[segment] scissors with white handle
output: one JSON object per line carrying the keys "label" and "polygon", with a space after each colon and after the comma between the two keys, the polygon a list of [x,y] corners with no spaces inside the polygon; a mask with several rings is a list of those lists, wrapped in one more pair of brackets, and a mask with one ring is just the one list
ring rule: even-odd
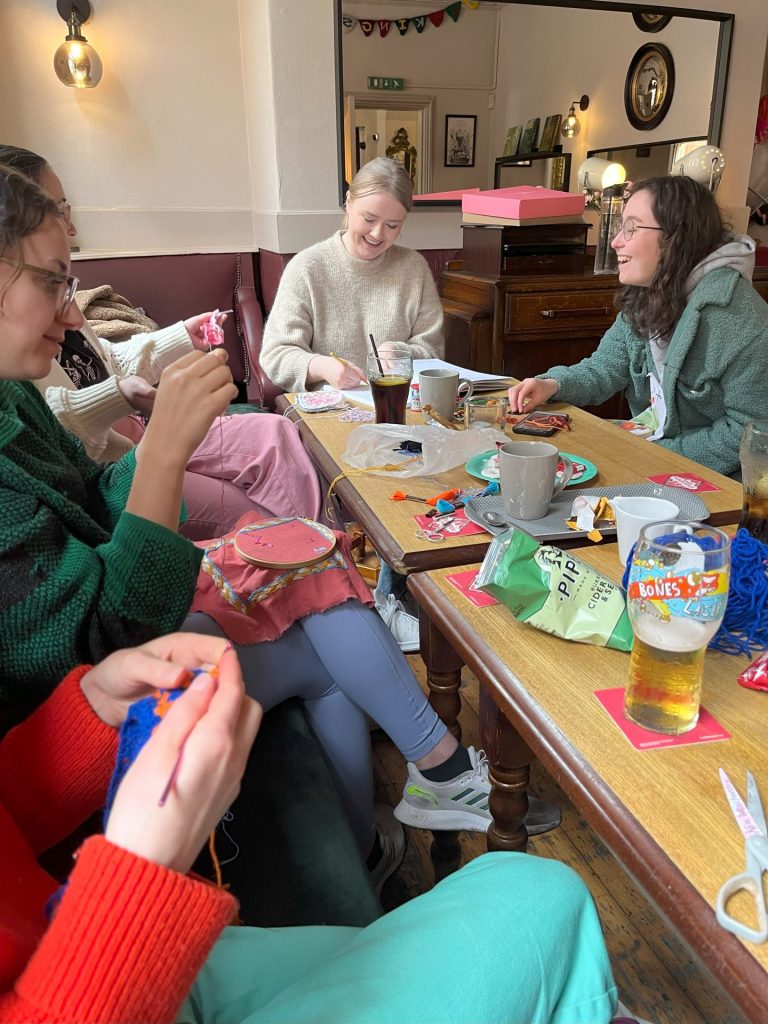
{"label": "scissors with white handle", "polygon": [[[747,804],[745,805],[725,771],[721,768],[719,772],[722,784],[734,815],[745,839],[746,855],[746,871],[727,880],[719,891],[716,909],[717,920],[725,928],[741,938],[756,943],[764,943],[768,938],[768,914],[762,878],[763,871],[768,871],[768,833],[766,829],[766,821],[756,783],[751,773],[747,771]],[[757,929],[752,928],[728,914],[727,907],[729,900],[741,890],[747,891],[754,899],[758,925]]]}

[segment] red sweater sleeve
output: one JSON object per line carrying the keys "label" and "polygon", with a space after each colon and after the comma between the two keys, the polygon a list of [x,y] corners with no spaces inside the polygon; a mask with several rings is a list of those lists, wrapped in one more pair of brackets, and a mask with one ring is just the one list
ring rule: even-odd
{"label": "red sweater sleeve", "polygon": [[8,733],[0,746],[0,804],[5,806],[35,852],[47,849],[69,833],[103,804],[117,749],[117,732],[97,718],[81,690],[80,681],[90,666],[83,666],[69,673],[47,701],[26,720]]}
{"label": "red sweater sleeve", "polygon": [[0,997],[0,1023],[79,1022],[83,1024],[171,1024],[182,1001],[224,926],[231,920],[236,904],[233,897],[221,890],[142,859],[115,846],[102,837],[93,837],[84,843],[64,897],[48,931],[12,993]]}

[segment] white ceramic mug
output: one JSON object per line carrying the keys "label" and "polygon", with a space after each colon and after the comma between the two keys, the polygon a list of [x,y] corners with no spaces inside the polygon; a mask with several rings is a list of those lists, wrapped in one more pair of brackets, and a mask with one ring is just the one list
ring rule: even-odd
{"label": "white ceramic mug", "polygon": [[460,378],[458,372],[452,370],[439,368],[420,371],[419,377],[420,398],[422,409],[428,404],[445,419],[452,420],[456,411],[456,406],[458,398],[468,399],[472,394],[474,385],[471,381]]}
{"label": "white ceramic mug", "polygon": [[633,546],[638,539],[641,528],[647,524],[677,519],[679,512],[678,506],[668,500],[655,497],[620,497],[609,499],[616,518],[618,556],[622,566],[626,566],[626,561]]}
{"label": "white ceramic mug", "polygon": [[[540,519],[546,515],[553,497],[561,491],[573,475],[573,465],[553,444],[537,441],[507,443],[499,448],[500,485],[505,515],[510,518],[525,520]],[[560,461],[564,461],[564,471],[561,479],[557,480],[557,466]]]}

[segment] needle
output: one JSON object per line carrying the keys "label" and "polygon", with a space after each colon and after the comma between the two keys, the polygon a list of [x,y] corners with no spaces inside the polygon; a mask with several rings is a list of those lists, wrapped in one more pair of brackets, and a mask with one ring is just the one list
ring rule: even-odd
{"label": "needle", "polygon": [[[184,743],[182,741],[174,767],[161,795],[158,801],[158,806],[163,807],[167,801],[169,795],[177,779],[181,766],[184,748]],[[219,668],[218,664],[208,669],[202,668],[192,669],[190,673],[192,679],[204,673],[209,674],[213,680],[217,680],[218,676]]]}

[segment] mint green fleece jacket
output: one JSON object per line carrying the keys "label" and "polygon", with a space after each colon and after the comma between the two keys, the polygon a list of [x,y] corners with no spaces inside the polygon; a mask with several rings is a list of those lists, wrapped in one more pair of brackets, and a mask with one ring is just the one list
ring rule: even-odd
{"label": "mint green fleece jacket", "polygon": [[[663,437],[655,442],[725,475],[739,477],[740,468],[738,448],[744,424],[751,418],[768,418],[768,306],[735,269],[725,267],[708,272],[694,288],[672,335],[664,367],[663,390],[667,412]],[[555,399],[579,406],[601,403],[620,391],[624,390],[633,416],[643,411],[650,403],[649,373],[655,370],[648,341],[633,332],[621,313],[591,356],[572,366],[557,366],[538,376],[556,379],[559,386]]]}

